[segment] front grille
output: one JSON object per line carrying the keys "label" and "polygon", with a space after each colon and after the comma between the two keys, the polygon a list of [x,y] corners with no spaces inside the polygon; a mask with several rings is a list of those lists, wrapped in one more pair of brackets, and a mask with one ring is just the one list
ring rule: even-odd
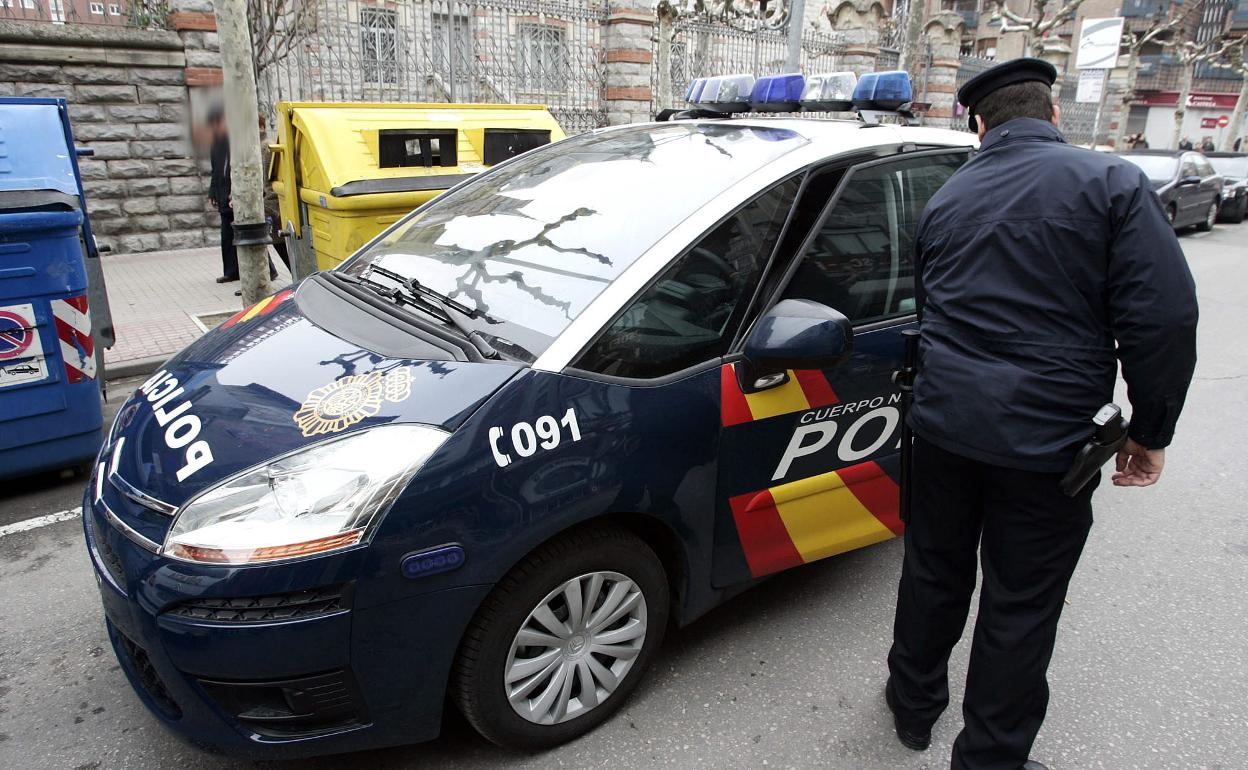
{"label": "front grille", "polygon": [[139,681],[161,713],[169,719],[179,719],[182,715],[181,709],[172,698],[153,666],[146,651],[119,631],[117,635]]}
{"label": "front grille", "polygon": [[338,730],[364,723],[363,707],[357,686],[348,671],[336,670],[327,673],[285,680],[234,682],[200,680],[201,686],[223,710],[248,727],[263,735],[278,737],[303,736]]}
{"label": "front grille", "polygon": [[[113,528],[106,526],[100,527],[100,519],[97,517],[90,522],[95,535],[93,542],[102,563],[116,585],[124,591],[126,587],[126,579],[124,567],[119,556],[107,539]],[[90,515],[95,516],[94,512]]]}
{"label": "front grille", "polygon": [[228,623],[244,623],[304,619],[329,614],[346,609],[349,605],[349,584],[339,584],[333,586],[265,596],[220,598],[202,598],[185,601],[170,609],[169,614],[192,619]]}

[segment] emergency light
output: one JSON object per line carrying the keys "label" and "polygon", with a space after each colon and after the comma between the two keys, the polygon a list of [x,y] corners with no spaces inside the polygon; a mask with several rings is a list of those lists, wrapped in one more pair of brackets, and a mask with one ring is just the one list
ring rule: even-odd
{"label": "emergency light", "polygon": [[805,87],[805,78],[800,72],[762,77],[755,81],[749,100],[750,110],[757,112],[795,112],[800,110],[800,99]]}
{"label": "emergency light", "polygon": [[896,110],[903,105],[912,101],[912,90],[908,73],[899,70],[864,74],[853,91],[852,98],[853,106],[858,109],[884,111]]}
{"label": "emergency light", "polygon": [[808,78],[800,100],[802,109],[806,111],[825,111],[830,112],[849,111],[852,106],[852,99],[858,83],[857,76],[852,72],[837,72],[815,75]]}
{"label": "emergency light", "polygon": [[744,112],[749,110],[749,102],[755,81],[751,74],[739,74],[714,77],[707,79],[695,102],[700,106],[717,112],[728,113]]}

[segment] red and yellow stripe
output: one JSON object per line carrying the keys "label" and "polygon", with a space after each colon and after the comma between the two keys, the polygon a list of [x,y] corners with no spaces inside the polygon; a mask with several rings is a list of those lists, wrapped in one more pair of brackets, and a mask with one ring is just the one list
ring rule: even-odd
{"label": "red and yellow stripe", "polygon": [[220,328],[225,329],[237,324],[271,312],[293,295],[293,289],[286,289],[262,300],[250,307],[243,310],[231,317],[221,324]]}
{"label": "red and yellow stripe", "polygon": [[899,493],[897,484],[874,461],[856,465],[731,498],[729,502],[749,568],[755,578],[902,535],[903,527],[898,515]]}
{"label": "red and yellow stripe", "polygon": [[838,397],[821,370],[788,370],[789,380],[784,384],[755,393],[747,394],[741,391],[736,376],[735,363],[721,367],[721,411],[722,425],[726,427],[838,403]]}

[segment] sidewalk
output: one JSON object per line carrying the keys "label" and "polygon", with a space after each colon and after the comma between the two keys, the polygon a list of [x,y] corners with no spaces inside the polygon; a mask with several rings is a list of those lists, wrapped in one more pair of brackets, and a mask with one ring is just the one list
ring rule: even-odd
{"label": "sidewalk", "polygon": [[[103,256],[102,261],[116,336],[116,344],[104,354],[109,377],[143,373],[153,370],[162,362],[205,333],[194,317],[201,314],[230,313],[242,308],[242,300],[233,294],[241,283],[216,284],[214,279],[221,274],[220,250],[214,246],[194,249]],[[271,251],[279,276],[273,283],[275,289],[291,282],[290,274]]]}

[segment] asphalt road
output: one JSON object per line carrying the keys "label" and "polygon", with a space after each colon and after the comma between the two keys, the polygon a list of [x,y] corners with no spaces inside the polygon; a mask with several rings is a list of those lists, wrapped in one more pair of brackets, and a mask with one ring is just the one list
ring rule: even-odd
{"label": "asphalt road", "polygon": [[[1248,224],[1181,239],[1198,282],[1202,313],[1199,367],[1161,485],[1149,490],[1120,490],[1103,484],[1096,496],[1096,523],[1070,591],[1050,676],[1053,699],[1033,754],[1054,768],[1248,768],[1248,430],[1248,345],[1241,327],[1248,312]],[[957,700],[935,728],[933,748],[919,755],[901,748],[893,736],[881,696],[901,547],[893,541],[786,573],[737,598],[689,628],[671,633],[656,667],[618,717],[580,741],[540,755],[517,755],[490,746],[452,715],[440,740],[425,745],[318,760],[291,767],[440,767],[919,768],[947,767],[950,746],[961,724]],[[133,696],[109,649],[78,519],[73,518],[14,533],[12,525],[77,507],[82,480],[34,479],[0,491],[0,768],[245,767],[185,746],[164,731]],[[950,680],[960,682],[965,675],[966,643],[954,651]]]}

